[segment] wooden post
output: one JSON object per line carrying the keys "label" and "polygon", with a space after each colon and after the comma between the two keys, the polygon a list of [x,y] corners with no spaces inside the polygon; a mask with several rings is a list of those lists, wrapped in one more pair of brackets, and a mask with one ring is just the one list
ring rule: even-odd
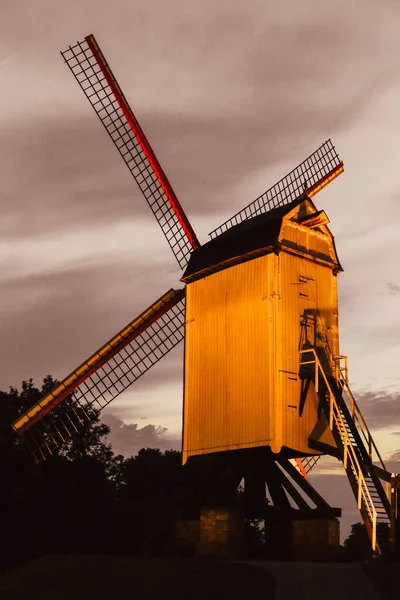
{"label": "wooden post", "polygon": [[391,552],[395,550],[397,533],[396,513],[397,505],[397,477],[393,472],[391,476],[390,488],[391,492],[390,497],[390,533],[389,540]]}

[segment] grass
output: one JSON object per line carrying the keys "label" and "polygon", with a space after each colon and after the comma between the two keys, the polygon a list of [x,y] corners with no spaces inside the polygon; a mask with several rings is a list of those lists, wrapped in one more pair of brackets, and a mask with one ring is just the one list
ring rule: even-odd
{"label": "grass", "polygon": [[128,600],[157,600],[161,598],[177,600],[237,600],[250,597],[254,600],[269,600],[274,598],[275,585],[272,576],[265,570],[243,564],[197,559],[148,559],[132,557],[104,556],[59,555],[46,556],[14,569],[0,577],[0,598],[7,600]]}

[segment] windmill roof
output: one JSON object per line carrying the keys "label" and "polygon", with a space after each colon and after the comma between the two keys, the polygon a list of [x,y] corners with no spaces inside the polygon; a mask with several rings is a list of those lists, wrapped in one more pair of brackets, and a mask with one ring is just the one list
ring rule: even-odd
{"label": "windmill roof", "polygon": [[305,200],[303,196],[294,201],[242,222],[208,242],[192,253],[181,281],[191,281],[207,274],[239,262],[243,262],[243,257],[247,254],[247,260],[259,255],[273,251],[279,237],[283,218],[296,206]]}

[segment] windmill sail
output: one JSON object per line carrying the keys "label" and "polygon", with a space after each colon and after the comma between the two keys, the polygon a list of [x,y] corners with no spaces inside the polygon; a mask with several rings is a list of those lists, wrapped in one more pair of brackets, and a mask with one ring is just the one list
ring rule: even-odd
{"label": "windmill sail", "polygon": [[312,197],[344,171],[343,163],[340,159],[331,141],[327,139],[315,152],[259,197],[209,234],[211,238],[215,238],[232,227],[244,221],[282,205],[287,204],[297,199],[303,194]]}
{"label": "windmill sail", "polygon": [[52,390],[14,422],[13,427],[17,433],[26,435],[26,439],[37,461],[46,457],[71,438],[73,434],[97,417],[100,411],[176,346],[184,338],[185,289],[177,291],[170,290],[84,362]]}
{"label": "windmill sail", "polygon": [[161,228],[181,268],[185,267],[191,252],[200,245],[194,232],[172,188],[138,122],[133,113],[93,35],[89,35],[81,42],[61,53],[64,59],[114,143],[147,201]]}

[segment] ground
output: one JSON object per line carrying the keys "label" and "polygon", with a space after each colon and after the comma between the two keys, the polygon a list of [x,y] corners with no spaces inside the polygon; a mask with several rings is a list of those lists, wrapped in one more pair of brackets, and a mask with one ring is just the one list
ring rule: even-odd
{"label": "ground", "polygon": [[275,600],[343,600],[347,599],[356,600],[383,600],[387,598],[377,591],[373,579],[367,575],[362,565],[358,563],[343,563],[277,562],[249,561],[249,564],[265,569],[274,577],[276,584]]}
{"label": "ground", "polygon": [[[6,600],[86,600],[159,600],[163,598],[177,600],[344,600],[383,600],[399,598],[393,589],[397,589],[398,563],[380,564],[368,571],[375,571],[374,578],[368,575],[364,566],[357,563],[331,563],[244,561],[221,561],[162,558],[158,559],[110,556],[60,556],[43,557],[4,573],[0,578],[0,598]],[[385,592],[389,595],[382,595],[375,586],[376,581]]]}
{"label": "ground", "polygon": [[6,600],[88,600],[158,600],[162,598],[174,600],[242,600],[247,597],[256,600],[272,600],[274,596],[274,583],[272,577],[265,570],[245,564],[189,559],[141,559],[130,557],[102,556],[48,556],[31,562],[6,573],[0,579],[0,598]]}

